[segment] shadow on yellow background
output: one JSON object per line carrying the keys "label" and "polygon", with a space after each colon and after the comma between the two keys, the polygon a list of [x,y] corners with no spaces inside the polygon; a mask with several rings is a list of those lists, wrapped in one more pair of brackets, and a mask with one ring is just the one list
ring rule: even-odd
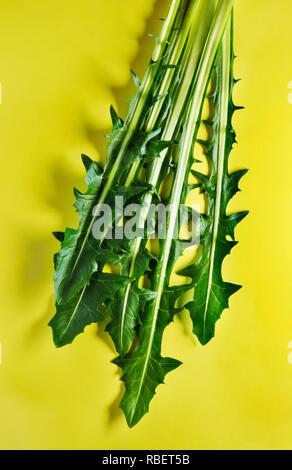
{"label": "shadow on yellow background", "polygon": [[0,448],[83,449],[159,449],[292,448],[291,422],[292,414],[292,366],[288,361],[288,344],[292,337],[291,288],[292,279],[291,228],[290,214],[292,203],[290,143],[292,108],[288,101],[288,83],[292,80],[291,1],[236,0],[235,21],[236,75],[243,79],[235,89],[235,101],[247,107],[233,119],[239,142],[231,157],[231,167],[249,167],[251,171],[242,184],[243,191],[232,201],[232,209],[249,209],[252,213],[236,232],[240,243],[224,265],[224,278],[245,286],[231,301],[231,307],[218,323],[215,339],[206,347],[199,346],[191,335],[191,325],[185,314],[166,330],[163,352],[183,361],[184,365],[168,376],[165,385],[160,387],[148,414],[136,428],[129,430],[118,406],[121,385],[117,368],[110,363],[115,354],[102,325],[89,327],[71,346],[55,350],[47,323],[54,313],[53,292],[53,254],[59,247],[50,232],[77,224],[73,208],[73,186],[84,187],[84,174],[79,154],[84,153],[102,162],[105,157],[105,135],[110,125],[109,106],[113,103],[124,117],[133,88],[130,82],[129,67],[142,75],[154,43],[145,33],[160,31],[160,18],[167,10],[168,0],[106,0],[59,0],[43,1],[8,1],[2,6],[0,21],[2,103],[0,107],[2,246],[0,340],[2,347],[2,363],[0,367]]}

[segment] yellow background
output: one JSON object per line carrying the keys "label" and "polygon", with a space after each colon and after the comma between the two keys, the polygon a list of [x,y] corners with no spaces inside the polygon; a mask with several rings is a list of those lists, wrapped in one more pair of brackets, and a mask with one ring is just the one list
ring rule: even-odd
{"label": "yellow background", "polygon": [[234,118],[239,142],[231,157],[231,168],[249,167],[251,171],[241,184],[243,191],[232,202],[233,209],[250,209],[251,213],[236,232],[240,243],[224,265],[224,279],[245,285],[232,299],[230,310],[225,312],[217,327],[215,340],[203,348],[191,337],[189,319],[177,320],[166,331],[163,352],[183,361],[184,365],[170,374],[151,404],[151,411],[138,426],[129,431],[121,412],[117,407],[121,387],[117,368],[109,362],[115,355],[101,325],[91,327],[69,347],[55,350],[47,323],[54,313],[52,277],[53,273],[52,256],[59,246],[50,233],[77,222],[73,209],[73,185],[83,185],[84,174],[80,158],[81,151],[98,160],[104,160],[105,142],[103,138],[110,124],[109,106],[112,102],[124,116],[133,87],[130,83],[129,66],[142,75],[153,45],[146,32],[158,32],[161,24],[158,18],[166,13],[168,0],[136,0],[12,0],[2,3],[0,18],[0,79],[3,90],[3,102],[0,107],[1,189],[1,290],[0,341],[2,345],[2,364],[0,368],[0,448],[80,449],[257,449],[292,448],[292,366],[288,361],[288,344],[292,339],[291,287],[292,281],[291,219],[292,195],[291,176],[292,166],[291,143],[292,106],[288,101],[288,82],[292,80],[291,0],[236,0],[235,23],[236,75],[242,78],[235,91],[236,102],[247,107]]}

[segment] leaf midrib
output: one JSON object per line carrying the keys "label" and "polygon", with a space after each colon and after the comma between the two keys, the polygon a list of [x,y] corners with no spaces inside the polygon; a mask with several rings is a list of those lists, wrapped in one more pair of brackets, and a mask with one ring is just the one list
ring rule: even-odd
{"label": "leaf midrib", "polygon": [[231,26],[230,19],[222,41],[222,74],[221,91],[219,101],[220,112],[219,125],[218,165],[215,202],[214,221],[213,225],[211,249],[210,256],[208,280],[203,322],[203,341],[205,340],[207,315],[208,311],[211,291],[212,291],[215,256],[217,242],[217,238],[220,220],[222,188],[224,169],[226,138],[226,132],[228,120],[228,107],[230,84],[230,56],[231,52],[230,47],[230,36]]}

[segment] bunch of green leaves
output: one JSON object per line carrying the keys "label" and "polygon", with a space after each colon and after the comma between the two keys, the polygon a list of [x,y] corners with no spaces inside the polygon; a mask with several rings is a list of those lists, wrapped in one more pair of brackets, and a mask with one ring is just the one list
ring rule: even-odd
{"label": "bunch of green leaves", "polygon": [[[246,212],[227,215],[227,205],[238,189],[238,184],[245,170],[229,174],[228,169],[229,154],[235,141],[235,133],[232,127],[232,115],[237,108],[232,102],[232,92],[235,81],[233,77],[233,32],[232,11],[234,0],[173,0],[160,35],[156,40],[156,48],[142,83],[133,75],[138,90],[132,100],[127,118],[124,123],[111,107],[113,129],[108,147],[108,157],[104,170],[86,156],[82,156],[86,171],[87,191],[84,195],[75,189],[76,200],[75,207],[79,215],[79,229],[66,229],[65,233],[56,234],[62,245],[55,259],[55,282],[56,314],[50,323],[57,348],[68,344],[90,324],[105,319],[100,307],[109,314],[107,329],[112,338],[119,357],[113,361],[121,368],[126,390],[120,405],[124,412],[129,426],[134,426],[149,409],[149,404],[158,385],[162,383],[166,374],[180,365],[178,360],[161,357],[161,345],[165,328],[183,307],[189,310],[197,337],[204,345],[214,336],[215,324],[228,304],[229,296],[238,290],[238,286],[224,282],[221,274],[223,260],[235,244],[234,235],[235,226],[245,217]],[[170,282],[176,261],[183,253],[185,245],[177,230],[178,210],[184,204],[186,218],[200,218],[201,254],[199,260],[178,273],[188,279],[185,284],[174,286]],[[210,81],[215,85],[211,98],[215,114],[206,124],[210,127],[212,138],[203,142],[210,167],[210,174],[203,174],[194,169],[194,145],[197,140],[202,111]],[[106,235],[121,221],[119,212],[115,206],[116,196],[122,196],[124,205],[137,201],[141,208],[137,220],[138,235],[133,239],[109,239]],[[159,242],[158,252],[154,255],[149,249],[146,222],[152,202],[161,202],[170,208],[166,216],[166,237]],[[115,209],[113,219],[105,223],[105,236],[98,240],[93,237],[93,229],[98,217],[96,209],[104,203]],[[198,215],[186,205],[187,194],[196,187],[207,196],[207,212]],[[160,188],[171,173],[173,177],[169,195],[164,199]],[[119,265],[119,274],[104,273],[105,264]],[[185,304],[178,302],[186,292],[193,292],[191,301]],[[197,185],[189,185],[190,174],[198,179]],[[157,232],[157,219],[153,216],[153,233]]]}

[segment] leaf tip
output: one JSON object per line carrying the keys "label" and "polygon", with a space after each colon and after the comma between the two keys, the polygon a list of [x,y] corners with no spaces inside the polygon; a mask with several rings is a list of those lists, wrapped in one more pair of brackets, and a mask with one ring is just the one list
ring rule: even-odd
{"label": "leaf tip", "polygon": [[92,163],[92,161],[87,155],[83,154],[82,153],[81,157],[83,164],[86,170],[88,170],[90,166]]}
{"label": "leaf tip", "polygon": [[52,234],[59,242],[63,243],[65,237],[65,233],[63,232],[59,232],[55,231],[57,232],[52,232]]}

